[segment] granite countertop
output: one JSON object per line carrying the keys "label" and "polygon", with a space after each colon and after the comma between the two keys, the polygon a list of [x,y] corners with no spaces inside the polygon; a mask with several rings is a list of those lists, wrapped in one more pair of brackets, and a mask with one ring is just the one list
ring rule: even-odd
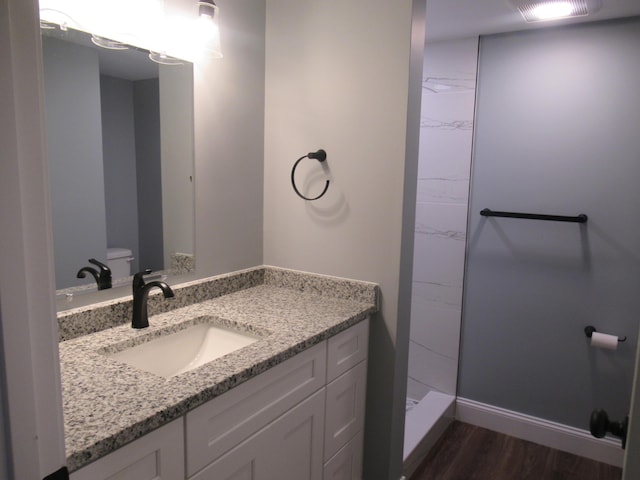
{"label": "granite countertop", "polygon": [[[67,463],[69,470],[73,471],[165,424],[250,378],[357,323],[378,310],[378,288],[373,284],[300,273],[266,267],[260,281],[240,290],[149,317],[150,328],[135,331],[128,323],[60,342],[60,352]],[[167,379],[135,368],[105,355],[142,342],[147,338],[205,320],[218,325],[254,333],[259,338],[256,342],[195,369]],[[355,295],[349,288],[359,290]]]}

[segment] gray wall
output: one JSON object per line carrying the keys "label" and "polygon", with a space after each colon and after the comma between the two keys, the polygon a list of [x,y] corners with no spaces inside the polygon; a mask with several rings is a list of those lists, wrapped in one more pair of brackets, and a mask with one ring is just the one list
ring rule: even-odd
{"label": "gray wall", "polygon": [[159,94],[159,83],[157,79],[141,80],[134,82],[134,112],[137,179],[138,231],[140,257],[138,265],[140,270],[148,268],[154,270],[164,269],[163,250],[162,185],[161,170],[160,117]]}
{"label": "gray wall", "polygon": [[[99,70],[97,54],[90,49],[52,39],[46,39],[43,43],[48,151],[53,216],[56,277],[57,289],[77,285],[76,274],[77,270],[86,265],[89,258],[106,259],[105,195],[103,176],[102,141],[100,114]],[[89,277],[90,283],[95,281]]]}
{"label": "gray wall", "polygon": [[107,247],[131,248],[134,260],[131,264],[132,271],[137,271],[139,254],[138,241],[138,212],[136,162],[136,141],[134,133],[134,119],[133,82],[109,76],[104,75],[100,77],[103,148],[107,240]]}
{"label": "gray wall", "polygon": [[[640,189],[636,186],[640,175],[640,91],[637,84],[640,77],[640,20],[633,20],[483,37],[481,43],[474,157],[459,396],[585,429],[592,408],[606,408],[613,419],[622,419],[628,412],[640,306],[640,230],[637,219],[640,208]],[[486,207],[493,209],[569,215],[589,214],[587,225],[479,217],[479,211]],[[582,330],[590,323],[603,332],[629,337],[615,352],[591,348]]]}

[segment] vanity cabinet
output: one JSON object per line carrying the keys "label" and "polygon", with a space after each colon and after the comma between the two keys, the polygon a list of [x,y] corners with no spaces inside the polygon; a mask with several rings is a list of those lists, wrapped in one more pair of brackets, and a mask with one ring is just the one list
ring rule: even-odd
{"label": "vanity cabinet", "polygon": [[191,480],[252,479],[312,480],[316,479],[353,480],[361,478],[362,451],[366,386],[368,335],[368,321],[363,321],[207,403],[186,414],[187,477]]}
{"label": "vanity cabinet", "polygon": [[72,480],[172,480],[176,479],[203,480],[356,480],[362,478],[362,461],[368,341],[368,319],[302,352],[187,413],[182,417],[121,448],[72,474]]}

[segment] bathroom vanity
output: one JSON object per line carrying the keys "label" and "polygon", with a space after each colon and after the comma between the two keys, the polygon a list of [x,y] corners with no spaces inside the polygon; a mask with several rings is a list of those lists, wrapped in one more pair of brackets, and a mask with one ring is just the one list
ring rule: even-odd
{"label": "bathroom vanity", "polygon": [[[68,465],[72,479],[238,479],[242,478],[349,479],[361,478],[369,316],[378,310],[378,289],[376,285],[267,267],[261,267],[174,287],[177,296],[173,305],[155,295],[150,300],[150,327],[142,331],[131,328],[126,317],[123,325],[113,326],[113,317],[98,323],[95,308],[64,312],[60,315],[61,337],[60,349]],[[196,368],[165,378],[114,359],[113,353],[203,322],[255,336],[253,343]],[[127,310],[126,302],[107,302],[103,315]],[[87,333],[87,321],[110,327]]]}

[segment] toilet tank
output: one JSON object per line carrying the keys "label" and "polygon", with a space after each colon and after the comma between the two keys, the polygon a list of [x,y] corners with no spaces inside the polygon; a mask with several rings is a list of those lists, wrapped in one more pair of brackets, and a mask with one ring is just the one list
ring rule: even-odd
{"label": "toilet tank", "polygon": [[131,275],[131,262],[133,259],[131,249],[113,247],[115,248],[107,248],[107,265],[111,271],[113,279],[127,277]]}

